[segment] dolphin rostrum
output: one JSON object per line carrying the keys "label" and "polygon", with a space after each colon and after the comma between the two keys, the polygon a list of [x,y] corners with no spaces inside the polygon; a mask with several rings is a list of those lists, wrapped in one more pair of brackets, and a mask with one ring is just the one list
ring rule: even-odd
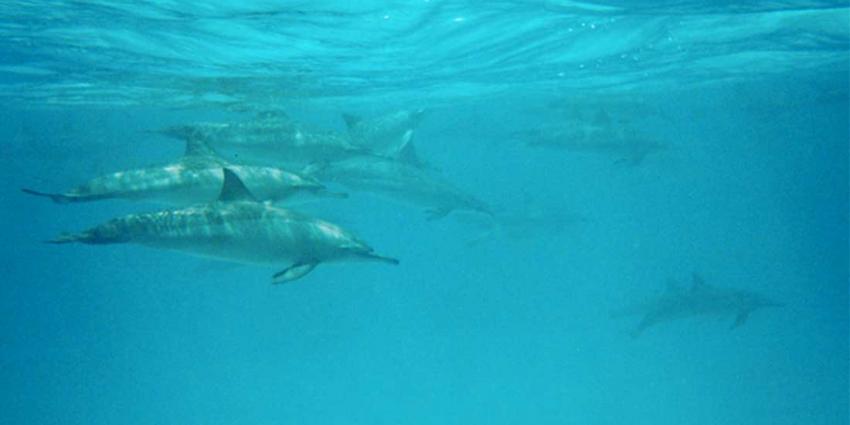
{"label": "dolphin rostrum", "polygon": [[331,223],[257,201],[234,172],[224,168],[224,180],[219,199],[214,202],[178,209],[132,215],[116,218],[77,234],[63,235],[49,242],[60,244],[76,242],[90,244],[133,243],[163,249],[169,249],[212,258],[248,264],[290,265],[273,276],[273,283],[293,281],[306,275],[320,263],[345,260],[373,260],[398,265],[398,260],[376,254],[373,249],[343,228]]}
{"label": "dolphin rostrum", "polygon": [[185,156],[179,161],[167,165],[122,171],[97,177],[64,193],[58,194],[41,192],[29,189],[22,189],[25,193],[48,197],[58,203],[85,202],[106,199],[124,199],[149,201],[181,206],[212,201],[216,199],[221,189],[224,177],[221,167],[227,167],[237,175],[258,199],[276,201],[283,200],[299,192],[308,192],[316,194],[329,193],[324,191],[324,186],[316,180],[275,167],[239,165],[228,164],[203,142],[196,138],[187,139]]}
{"label": "dolphin rostrum", "polygon": [[637,327],[632,332],[632,337],[637,337],[648,328],[660,323],[698,316],[721,315],[733,315],[735,319],[730,328],[734,329],[744,324],[751,313],[756,310],[768,307],[778,307],[782,305],[774,302],[756,293],[738,289],[718,287],[706,284],[700,276],[694,273],[691,288],[684,288],[671,281],[662,295],[646,303],[631,306],[612,314],[613,317],[619,317],[635,315],[643,316]]}

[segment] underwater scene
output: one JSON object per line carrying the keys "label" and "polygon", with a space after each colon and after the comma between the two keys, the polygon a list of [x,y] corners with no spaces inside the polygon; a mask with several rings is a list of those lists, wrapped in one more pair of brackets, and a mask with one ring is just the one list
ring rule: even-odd
{"label": "underwater scene", "polygon": [[835,0],[721,1],[418,0],[386,1],[215,0],[206,2],[101,0],[41,2],[10,0],[0,3],[0,151],[4,167],[0,203],[3,232],[0,296],[0,424],[848,424],[850,361],[850,224],[850,3]]}

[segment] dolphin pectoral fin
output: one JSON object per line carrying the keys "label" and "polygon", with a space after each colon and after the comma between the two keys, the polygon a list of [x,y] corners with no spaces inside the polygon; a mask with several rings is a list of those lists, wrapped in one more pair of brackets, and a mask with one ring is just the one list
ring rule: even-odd
{"label": "dolphin pectoral fin", "polygon": [[285,283],[299,279],[311,272],[318,264],[316,261],[311,263],[297,263],[273,275],[273,284]]}
{"label": "dolphin pectoral fin", "polygon": [[746,321],[749,315],[749,312],[741,312],[736,316],[735,320],[731,326],[730,329],[731,330],[735,329],[743,325]]}
{"label": "dolphin pectoral fin", "polygon": [[74,198],[66,195],[41,192],[25,188],[22,188],[21,191],[28,194],[41,197],[45,197],[50,198],[53,202],[63,204],[69,203],[74,201]]}

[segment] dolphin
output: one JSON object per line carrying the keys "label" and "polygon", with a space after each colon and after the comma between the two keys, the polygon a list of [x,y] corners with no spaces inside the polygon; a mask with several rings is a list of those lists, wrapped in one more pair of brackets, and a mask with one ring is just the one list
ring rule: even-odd
{"label": "dolphin", "polygon": [[684,288],[670,281],[663,295],[645,303],[633,305],[612,314],[612,317],[621,317],[635,315],[643,316],[637,327],[632,332],[632,337],[637,337],[648,328],[657,324],[691,317],[715,315],[731,315],[735,317],[730,329],[734,329],[743,325],[753,311],[769,307],[783,306],[751,291],[707,285],[700,276],[694,273],[692,277],[693,281],[691,288]]}
{"label": "dolphin", "polygon": [[325,182],[337,183],[350,189],[369,192],[387,196],[394,200],[425,207],[429,220],[441,218],[456,210],[467,210],[492,215],[490,208],[486,203],[457,187],[435,173],[404,162],[382,157],[360,156],[337,162],[312,164],[304,169],[302,173],[316,177]]}
{"label": "dolphin", "polygon": [[561,233],[568,228],[584,222],[589,221],[584,216],[560,210],[526,209],[518,211],[496,211],[493,216],[485,216],[486,221],[472,222],[470,224],[482,227],[483,231],[477,236],[466,243],[470,245],[475,245],[489,239],[499,237],[514,240],[519,240],[556,235]]}
{"label": "dolphin", "polygon": [[608,154],[617,158],[616,163],[636,166],[641,164],[646,156],[666,149],[666,145],[640,136],[634,131],[622,125],[614,125],[607,113],[601,111],[590,123],[579,120],[569,120],[556,125],[528,131],[517,132],[512,135],[524,140],[527,147],[546,148],[570,151]]}
{"label": "dolphin", "polygon": [[300,214],[293,211],[257,201],[233,170],[223,168],[224,179],[218,201],[183,208],[129,215],[111,220],[79,233],[62,235],[48,242],[58,244],[72,243],[99,244],[133,243],[161,249],[174,250],[211,258],[246,264],[290,265],[273,275],[273,283],[289,282],[305,276],[321,263],[346,260],[369,260],[398,265],[398,260],[376,254],[373,249],[346,230],[332,223]]}
{"label": "dolphin", "polygon": [[352,144],[347,135],[333,131],[312,129],[296,121],[281,113],[263,113],[250,120],[227,123],[199,123],[169,127],[158,131],[158,133],[183,140],[196,138],[202,140],[227,158],[238,158],[240,162],[247,162],[275,166],[284,165],[302,167],[317,161],[331,161],[344,159],[356,155],[370,154],[369,149]]}
{"label": "dolphin", "polygon": [[421,121],[426,110],[421,109],[413,111],[402,110],[367,119],[353,114],[346,113],[342,114],[352,143],[369,150],[376,155],[397,159],[415,166],[423,166],[424,164],[417,154],[412,142],[415,130]]}
{"label": "dolphin", "polygon": [[[200,139],[191,138],[187,140],[185,156],[177,162],[159,166],[128,170],[97,177],[64,193],[46,193],[28,189],[22,189],[25,193],[47,197],[58,203],[86,202],[107,199],[117,199],[141,200],[174,205],[187,205],[215,200],[221,189],[224,177],[221,167],[227,167],[237,174],[258,199],[276,201],[284,200],[299,192],[307,192],[315,194],[329,194],[321,183],[312,178],[299,175],[277,167],[236,165],[230,164],[222,159]],[[337,196],[345,196],[341,194],[330,194]]]}

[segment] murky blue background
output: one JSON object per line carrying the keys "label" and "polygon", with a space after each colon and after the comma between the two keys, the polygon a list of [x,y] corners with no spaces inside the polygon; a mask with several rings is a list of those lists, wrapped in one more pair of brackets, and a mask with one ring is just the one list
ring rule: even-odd
{"label": "murky blue background", "polygon": [[[304,423],[327,424],[468,423],[707,424],[848,424],[848,39],[848,8],[846,2],[772,2],[759,5],[678,2],[665,6],[625,2],[598,4],[549,1],[434,1],[370,2],[220,1],[188,6],[180,2],[3,2],[0,11],[0,140],[4,182],[0,191],[3,243],[0,247],[0,423]],[[98,174],[175,159],[183,146],[145,131],[192,121],[243,119],[265,109],[283,109],[301,121],[343,131],[341,111],[373,115],[402,108],[429,109],[416,135],[417,148],[453,182],[504,210],[527,208],[582,216],[583,222],[528,230],[528,235],[500,235],[472,244],[482,230],[460,216],[427,223],[422,211],[366,195],[310,206],[312,212],[353,229],[381,252],[402,259],[399,267],[360,263],[328,265],[292,285],[270,286],[271,269],[220,265],[184,255],[132,246],[48,246],[41,242],[63,231],[82,229],[120,214],[158,209],[156,205],[113,202],[61,206],[19,193],[21,186],[61,190]],[[510,135],[560,120],[559,103],[618,98],[640,101],[651,114],[639,120],[639,129],[671,146],[637,167],[618,166],[607,156],[529,149]],[[629,337],[634,321],[610,318],[608,313],[634,299],[659,292],[668,278],[686,281],[695,270],[710,283],[758,291],[786,304],[786,308],[754,312],[745,326],[729,332],[731,317],[691,319],[655,327],[636,340]]]}

